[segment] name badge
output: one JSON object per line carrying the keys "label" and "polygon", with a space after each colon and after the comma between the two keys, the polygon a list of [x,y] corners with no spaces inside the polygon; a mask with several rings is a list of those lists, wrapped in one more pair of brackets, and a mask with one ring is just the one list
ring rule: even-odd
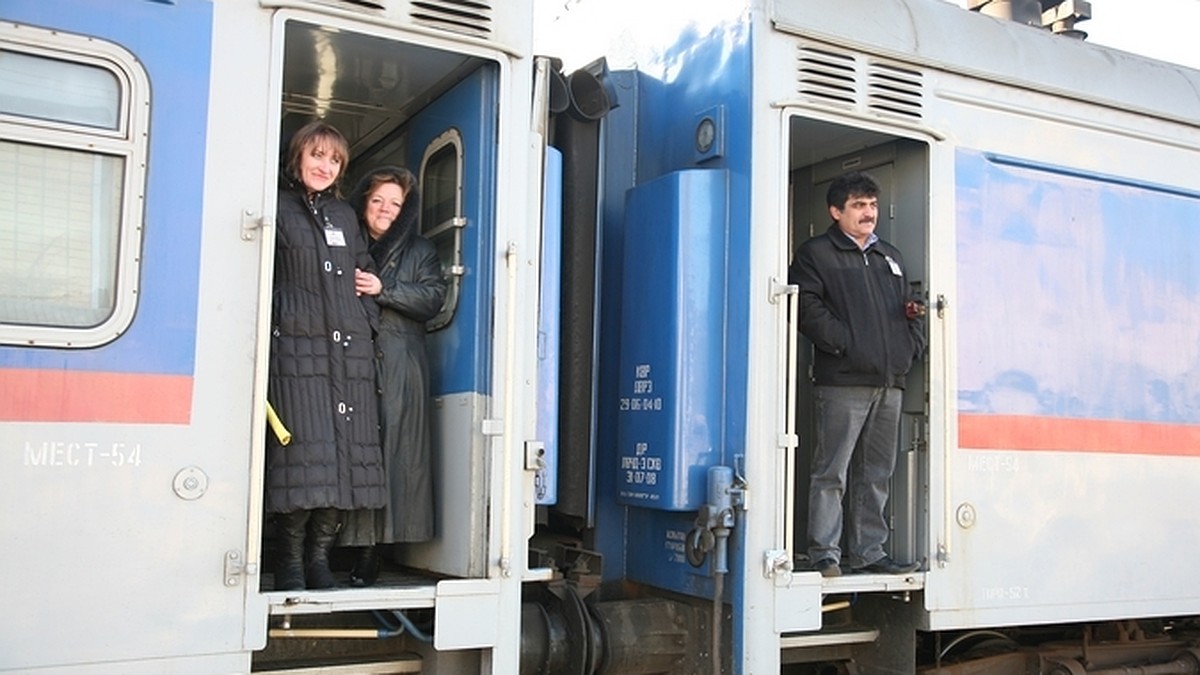
{"label": "name badge", "polygon": [[343,231],[339,228],[326,228],[324,231],[327,245],[331,247],[343,247],[347,245]]}
{"label": "name badge", "polygon": [[885,259],[893,275],[898,276],[902,276],[902,272],[900,267],[898,263],[893,259],[889,256],[885,256]]}

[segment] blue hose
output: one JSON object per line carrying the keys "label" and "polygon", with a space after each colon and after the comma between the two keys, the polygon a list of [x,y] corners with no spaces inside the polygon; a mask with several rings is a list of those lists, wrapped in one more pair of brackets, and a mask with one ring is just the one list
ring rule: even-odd
{"label": "blue hose", "polygon": [[393,610],[393,614],[401,623],[404,629],[408,632],[415,638],[420,641],[428,644],[432,643],[433,639],[431,635],[427,635],[415,626],[406,614],[399,610]]}

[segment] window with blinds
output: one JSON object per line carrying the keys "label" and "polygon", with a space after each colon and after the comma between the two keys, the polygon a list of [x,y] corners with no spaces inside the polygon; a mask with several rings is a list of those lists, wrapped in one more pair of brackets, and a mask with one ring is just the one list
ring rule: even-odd
{"label": "window with blinds", "polygon": [[136,293],[141,206],[140,184],[132,175],[132,166],[145,166],[145,133],[134,133],[129,112],[136,93],[128,69],[139,67],[67,49],[58,54],[45,42],[23,49],[20,43],[0,42],[0,342],[88,347],[107,342],[125,330],[133,316]]}

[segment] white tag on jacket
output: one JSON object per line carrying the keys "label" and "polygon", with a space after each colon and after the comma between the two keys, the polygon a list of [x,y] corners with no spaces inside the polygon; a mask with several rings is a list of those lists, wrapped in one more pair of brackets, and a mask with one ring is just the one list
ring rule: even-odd
{"label": "white tag on jacket", "polygon": [[325,228],[324,231],[327,245],[331,247],[343,247],[347,245],[343,231],[339,228]]}
{"label": "white tag on jacket", "polygon": [[893,275],[898,276],[902,276],[901,268],[898,263],[889,256],[885,255],[885,259]]}

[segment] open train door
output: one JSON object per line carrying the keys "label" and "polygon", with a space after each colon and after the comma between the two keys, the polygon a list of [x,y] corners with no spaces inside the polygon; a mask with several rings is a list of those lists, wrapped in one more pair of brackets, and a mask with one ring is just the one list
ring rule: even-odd
{"label": "open train door", "polygon": [[[404,567],[441,576],[476,579],[491,576],[497,558],[524,545],[502,521],[510,514],[499,502],[533,490],[509,473],[514,462],[503,454],[534,438],[537,394],[533,370],[545,344],[537,334],[537,289],[539,228],[535,227],[541,150],[530,145],[529,93],[521,84],[529,74],[514,72],[510,59],[463,45],[380,29],[341,26],[333,33],[324,22],[291,27],[287,40],[298,56],[313,51],[299,46],[322,45],[357,62],[356,74],[384,73],[393,61],[405,67],[393,98],[374,99],[373,78],[333,90],[342,93],[326,117],[350,137],[352,156],[347,185],[377,165],[403,165],[418,175],[421,198],[420,232],[436,245],[449,288],[442,311],[426,324],[433,415],[434,537],[431,541],[402,543],[395,548],[396,558]],[[293,117],[311,113],[304,101],[319,99],[315,92],[297,88],[311,80],[309,69],[289,61],[284,68],[284,111]]]}
{"label": "open train door", "polygon": [[[254,405],[255,331],[260,271],[259,221],[264,193],[265,125],[246,123],[268,110],[264,69],[232,65],[261,62],[269,43],[260,9],[247,2],[244,10],[200,0],[110,3],[94,0],[12,0],[4,2],[0,42],[0,215],[0,459],[1,594],[8,619],[0,635],[0,671],[246,672],[251,649],[264,638],[265,614],[247,622],[246,603],[257,603],[256,553],[249,548],[251,443],[264,433]],[[219,26],[237,22],[242,37],[263,39],[224,40]],[[214,73],[233,73],[220,83]]]}
{"label": "open train door", "polygon": [[409,124],[408,165],[415,168],[422,190],[421,232],[436,244],[450,286],[442,312],[429,323],[428,351],[431,364],[434,404],[436,530],[433,542],[408,545],[399,557],[410,566],[459,577],[484,577],[487,571],[489,504],[494,476],[488,460],[487,438],[481,433],[486,419],[499,416],[493,407],[493,366],[502,356],[495,353],[497,323],[493,304],[499,260],[495,253],[497,208],[496,195],[498,144],[497,117],[486,112],[497,109],[500,72],[497,64],[484,62],[452,89],[416,114]]}

